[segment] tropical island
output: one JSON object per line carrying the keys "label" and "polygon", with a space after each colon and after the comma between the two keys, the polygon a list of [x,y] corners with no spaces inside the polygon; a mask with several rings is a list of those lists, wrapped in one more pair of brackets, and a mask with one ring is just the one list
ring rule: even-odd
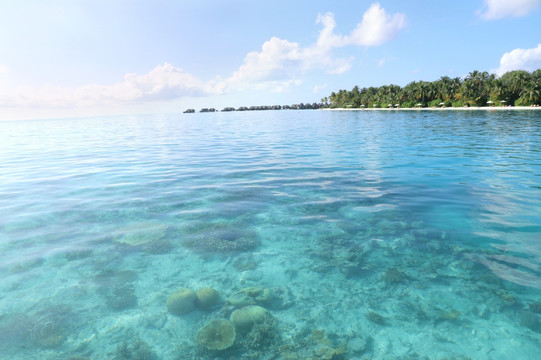
{"label": "tropical island", "polygon": [[375,109],[390,108],[427,108],[451,107],[455,108],[474,107],[489,107],[493,106],[504,107],[514,106],[519,107],[537,107],[541,105],[541,68],[532,72],[521,70],[507,72],[500,77],[486,72],[472,71],[463,80],[459,77],[451,78],[447,76],[443,76],[438,80],[430,82],[426,81],[414,81],[403,87],[391,84],[378,87],[366,87],[360,88],[356,85],[351,91],[340,90],[321,100],[324,108],[345,108],[358,109],[371,108]]}
{"label": "tropical island", "polygon": [[[510,71],[499,77],[488,72],[472,71],[463,80],[459,77],[451,78],[446,75],[435,81],[414,81],[403,87],[394,84],[377,87],[364,87],[354,86],[351,91],[341,90],[321,99],[320,103],[304,103],[289,105],[268,105],[232,107],[224,107],[221,112],[242,111],[326,109],[423,109],[446,108],[444,109],[513,108],[522,109],[526,107],[531,108],[541,109],[541,69],[530,72],[523,70]],[[198,112],[218,112],[216,108],[203,108]],[[183,113],[195,113],[196,109],[187,109]]]}
{"label": "tropical island", "polygon": [[[231,107],[226,107],[221,110],[222,112],[243,111],[251,111],[274,110],[298,110],[315,109],[319,109],[324,105],[320,103],[299,103],[301,104],[285,105],[272,105],[246,106],[242,106],[237,108]],[[202,108],[199,112],[203,113],[212,112],[217,112],[216,108]],[[194,113],[197,111],[194,109],[186,109],[183,113]]]}

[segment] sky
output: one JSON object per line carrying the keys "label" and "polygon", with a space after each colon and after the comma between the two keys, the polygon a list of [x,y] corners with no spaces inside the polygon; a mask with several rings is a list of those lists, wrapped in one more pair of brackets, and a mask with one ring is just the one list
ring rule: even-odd
{"label": "sky", "polygon": [[507,71],[521,69],[532,71],[541,67],[541,0],[465,0],[445,1],[423,0],[338,1],[320,0],[300,1],[207,0],[0,0],[0,120],[151,113],[179,113],[188,108],[214,108],[318,102],[332,92],[345,89],[393,84],[403,86],[413,81],[434,81],[443,76],[464,77],[473,70],[486,71],[500,75]]}

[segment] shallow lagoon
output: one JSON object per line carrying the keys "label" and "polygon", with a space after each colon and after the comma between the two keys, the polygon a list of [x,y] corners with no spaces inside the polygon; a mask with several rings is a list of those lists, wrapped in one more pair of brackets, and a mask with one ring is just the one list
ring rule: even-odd
{"label": "shallow lagoon", "polygon": [[[0,359],[529,359],[537,359],[541,349],[541,111],[331,112],[309,110],[98,118],[12,122],[0,122]],[[197,343],[197,332],[213,319],[229,319],[232,312],[243,306],[234,302],[245,294],[270,313],[265,321],[247,331],[237,331],[234,344],[225,350],[210,350]],[[220,292],[219,304],[178,315],[167,312],[166,298],[179,288],[198,290],[208,286]]]}

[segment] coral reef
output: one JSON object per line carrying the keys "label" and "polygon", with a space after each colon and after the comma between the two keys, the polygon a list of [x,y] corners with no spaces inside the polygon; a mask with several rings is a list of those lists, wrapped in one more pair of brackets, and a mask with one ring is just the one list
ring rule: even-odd
{"label": "coral reef", "polygon": [[135,287],[131,284],[127,283],[123,284],[115,285],[109,288],[105,296],[107,306],[114,310],[122,310],[133,307],[137,304],[137,298],[135,294]]}
{"label": "coral reef", "polygon": [[93,251],[91,248],[82,248],[78,249],[73,249],[69,250],[64,254],[65,258],[69,261],[77,260],[81,259],[86,258],[92,255]]}
{"label": "coral reef", "polygon": [[154,222],[150,222],[140,222],[131,224],[123,228],[119,229],[113,233],[113,238],[115,242],[131,246],[143,245],[154,241],[159,240],[165,236],[168,228],[169,227],[165,224]]}
{"label": "coral reef", "polygon": [[114,359],[119,360],[156,360],[158,359],[157,355],[153,352],[152,348],[145,342],[136,337],[134,342],[130,345],[125,342],[117,347],[116,352]]}
{"label": "coral reef", "polygon": [[72,325],[76,322],[71,308],[66,305],[58,304],[56,305],[49,305],[42,307],[36,312],[30,312],[26,314],[20,314],[16,313],[0,316],[0,348],[7,349],[11,348],[16,349],[20,347],[37,347],[50,349],[58,347],[64,343],[66,336]]}
{"label": "coral reef", "polygon": [[265,288],[259,287],[248,287],[250,288],[245,288],[238,291],[229,297],[228,303],[236,307],[240,307],[250,305],[260,304],[261,305],[268,304],[274,298],[270,290]]}
{"label": "coral reef", "polygon": [[383,281],[387,283],[388,284],[396,284],[402,282],[405,278],[406,277],[403,271],[399,270],[395,268],[390,268],[385,271],[382,277]]}
{"label": "coral reef", "polygon": [[169,253],[174,247],[173,243],[170,240],[166,239],[156,239],[143,245],[143,251],[149,254],[155,255],[159,255]]}
{"label": "coral reef", "polygon": [[287,344],[280,347],[280,354],[282,359],[287,360],[339,360],[346,359],[346,346],[344,345],[337,346],[326,336],[324,330],[314,329],[311,334],[300,333],[295,335],[291,344]]}
{"label": "coral reef", "polygon": [[112,270],[108,269],[101,272],[94,277],[93,280],[98,286],[102,287],[106,287],[120,285],[131,282],[135,281],[137,278],[137,273],[133,271],[127,270]]}
{"label": "coral reef", "polygon": [[267,305],[274,309],[284,309],[289,307],[295,304],[297,300],[296,296],[295,296],[288,286],[281,286],[279,287],[272,288],[271,293],[272,297],[269,301]]}
{"label": "coral reef", "polygon": [[520,313],[520,323],[524,326],[531,330],[536,332],[541,333],[541,320],[540,316],[530,311],[526,310],[522,310]]}
{"label": "coral reef", "polygon": [[53,325],[49,325],[42,328],[39,333],[34,334],[36,343],[43,347],[48,348],[54,348],[61,345],[65,340],[66,337],[63,330],[58,328]]}
{"label": "coral reef", "polygon": [[9,271],[13,273],[20,273],[25,272],[41,265],[44,263],[44,259],[40,257],[36,257],[36,258],[29,259],[15,264],[9,267]]}
{"label": "coral reef", "polygon": [[248,254],[240,256],[239,257],[235,259],[233,263],[233,267],[239,271],[254,270],[257,266],[257,264],[251,255],[252,254]]}
{"label": "coral reef", "polygon": [[457,320],[460,316],[461,314],[458,310],[454,309],[448,310],[444,310],[438,309],[437,312],[438,320],[442,320],[451,321]]}
{"label": "coral reef", "polygon": [[123,310],[135,306],[137,303],[137,298],[135,294],[135,288],[131,283],[137,279],[137,275],[134,271],[122,270],[118,271],[114,270],[105,270],[95,276],[93,280],[98,286],[97,293],[104,297],[108,307],[114,310]]}
{"label": "coral reef", "polygon": [[203,326],[196,334],[196,340],[198,344],[212,350],[224,350],[232,346],[235,341],[236,335],[235,328],[232,323],[224,319],[215,319]]}
{"label": "coral reef", "polygon": [[177,290],[170,294],[166,301],[166,305],[169,312],[176,315],[182,315],[190,312],[195,309],[195,301],[197,297],[195,292],[193,290],[186,288],[182,288]]}
{"label": "coral reef", "polygon": [[256,323],[252,326],[251,330],[243,337],[242,342],[243,346],[248,349],[252,350],[256,350],[265,349],[271,346],[278,344],[281,338],[278,330],[277,321],[275,317],[271,316],[266,316],[262,322]]}
{"label": "coral reef", "polygon": [[187,239],[183,242],[184,246],[195,251],[203,253],[226,253],[239,252],[251,250],[257,246],[257,234],[253,231],[233,227],[229,224],[213,223],[201,224],[195,225],[187,229],[188,235]]}
{"label": "coral reef", "polygon": [[529,304],[529,310],[534,313],[541,314],[541,301],[537,301],[539,302],[536,302]]}
{"label": "coral reef", "polygon": [[17,347],[19,346],[30,338],[30,332],[34,325],[33,319],[26,314],[16,313],[10,313],[8,314],[0,314],[0,348],[5,349],[9,347]]}
{"label": "coral reef", "polygon": [[386,323],[386,318],[381,315],[373,311],[371,311],[366,314],[366,318],[372,322],[377,324],[380,325],[385,325]]}
{"label": "coral reef", "polygon": [[231,313],[230,320],[235,326],[235,327],[239,333],[244,334],[248,333],[252,329],[254,325],[265,322],[268,319],[266,318],[271,316],[269,312],[264,308],[260,306],[254,305],[250,305],[234,311]]}
{"label": "coral reef", "polygon": [[203,309],[208,309],[218,304],[219,300],[219,292],[214,289],[207,287],[197,289],[196,293],[196,297],[195,304],[198,308]]}
{"label": "coral reef", "polygon": [[63,344],[70,328],[75,322],[75,317],[73,311],[69,306],[61,304],[56,304],[54,305],[49,305],[43,308],[34,315],[33,314],[34,325],[31,331],[31,340],[35,343],[42,347],[49,348],[55,348]]}

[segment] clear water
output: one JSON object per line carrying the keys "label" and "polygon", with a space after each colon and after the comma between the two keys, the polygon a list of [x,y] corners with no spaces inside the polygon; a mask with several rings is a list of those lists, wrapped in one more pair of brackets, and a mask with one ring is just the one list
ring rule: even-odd
{"label": "clear water", "polygon": [[[541,111],[376,112],[271,111],[267,112],[201,114],[0,122],[0,359],[497,359],[539,359],[541,352]],[[208,350],[196,335],[212,319],[229,318],[235,307],[228,299],[238,297],[240,291],[254,303],[267,309],[270,315],[247,332],[238,331],[233,345],[225,350]],[[212,286],[220,295],[219,304],[180,315],[169,313],[165,300],[178,288],[199,289]]]}

